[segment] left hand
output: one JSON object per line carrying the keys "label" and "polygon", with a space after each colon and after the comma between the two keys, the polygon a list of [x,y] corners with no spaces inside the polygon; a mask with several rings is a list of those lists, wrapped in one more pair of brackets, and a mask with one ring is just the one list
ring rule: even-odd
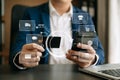
{"label": "left hand", "polygon": [[73,61],[79,65],[80,67],[85,68],[83,67],[88,67],[93,64],[94,64],[95,60],[96,51],[92,48],[94,47],[84,44],[78,43],[77,47],[81,49],[85,49],[88,51],[84,52],[79,51],[69,50],[68,53],[67,52],[66,56],[69,60]]}

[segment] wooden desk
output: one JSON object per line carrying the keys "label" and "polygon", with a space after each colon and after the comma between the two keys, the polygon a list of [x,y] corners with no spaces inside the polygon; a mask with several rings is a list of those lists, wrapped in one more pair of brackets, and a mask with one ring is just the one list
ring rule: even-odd
{"label": "wooden desk", "polygon": [[6,65],[4,65],[0,66],[0,80],[104,80],[104,79],[94,76],[89,75],[78,71],[78,67],[75,65],[70,65],[66,64],[64,65],[41,65],[37,67],[23,71],[14,71],[10,69],[10,66]]}

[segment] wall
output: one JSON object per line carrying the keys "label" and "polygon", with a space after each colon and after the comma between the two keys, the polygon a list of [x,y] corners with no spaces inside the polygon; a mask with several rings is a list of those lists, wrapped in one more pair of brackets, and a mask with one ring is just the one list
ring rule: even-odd
{"label": "wall", "polygon": [[98,20],[98,24],[97,27],[98,25],[98,29],[97,32],[98,30],[98,35],[103,46],[105,53],[105,61],[107,64],[108,60],[108,0],[98,0],[98,12],[97,10],[98,15],[97,20],[98,18],[97,22]]}

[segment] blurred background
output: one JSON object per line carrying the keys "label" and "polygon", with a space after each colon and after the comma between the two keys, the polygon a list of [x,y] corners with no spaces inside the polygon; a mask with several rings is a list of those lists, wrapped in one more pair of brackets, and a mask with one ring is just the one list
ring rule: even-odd
{"label": "blurred background", "polygon": [[[119,37],[120,31],[120,0],[73,0],[73,4],[83,10],[87,12],[91,15],[95,25],[95,27],[99,37],[104,49],[105,53],[105,63],[120,63],[120,35]],[[0,64],[8,64],[8,60],[10,47],[12,30],[12,26],[13,20],[11,19],[18,17],[16,16],[21,16],[19,15],[20,10],[21,11],[18,7],[21,5],[26,7],[39,5],[49,0],[0,0],[0,15],[1,13],[0,20]],[[18,9],[16,10],[17,12],[15,13],[18,13],[17,15],[13,15],[14,13],[14,9]],[[15,8],[16,6],[17,6],[17,8]]]}

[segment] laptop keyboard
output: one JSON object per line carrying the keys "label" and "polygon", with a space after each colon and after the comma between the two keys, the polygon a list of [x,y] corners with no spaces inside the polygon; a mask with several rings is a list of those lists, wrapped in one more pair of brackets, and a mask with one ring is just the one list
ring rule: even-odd
{"label": "laptop keyboard", "polygon": [[112,69],[108,70],[102,70],[98,72],[101,72],[112,76],[119,77],[120,77],[120,69]]}

